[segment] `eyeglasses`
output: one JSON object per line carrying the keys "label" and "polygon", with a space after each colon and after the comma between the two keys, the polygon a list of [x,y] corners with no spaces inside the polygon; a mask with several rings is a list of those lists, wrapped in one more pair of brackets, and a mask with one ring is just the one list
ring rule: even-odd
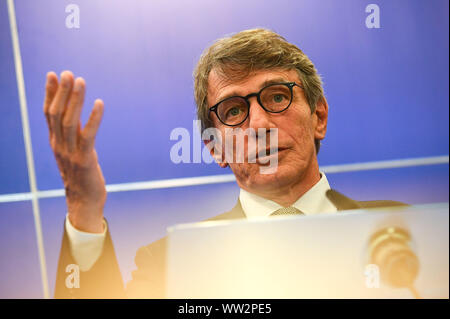
{"label": "eyeglasses", "polygon": [[289,82],[287,83],[279,83],[271,84],[263,88],[257,93],[252,93],[245,96],[233,96],[225,99],[210,107],[209,112],[214,112],[220,121],[227,126],[237,126],[243,123],[249,116],[250,104],[249,99],[254,96],[256,96],[258,103],[266,112],[273,113],[280,113],[286,110],[291,105],[293,98],[293,87],[297,86],[303,89],[303,87],[293,82]]}

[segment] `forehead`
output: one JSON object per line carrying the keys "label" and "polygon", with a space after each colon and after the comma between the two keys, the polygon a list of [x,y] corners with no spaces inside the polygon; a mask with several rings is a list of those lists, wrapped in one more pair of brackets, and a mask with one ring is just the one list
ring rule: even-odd
{"label": "forehead", "polygon": [[244,96],[250,93],[259,91],[263,86],[265,82],[277,79],[283,82],[295,82],[300,83],[297,71],[293,69],[291,70],[276,69],[264,70],[259,70],[251,73],[245,78],[238,81],[234,81],[227,78],[220,74],[216,69],[212,69],[208,78],[208,103],[210,106],[218,102],[224,98],[231,95],[240,95]]}

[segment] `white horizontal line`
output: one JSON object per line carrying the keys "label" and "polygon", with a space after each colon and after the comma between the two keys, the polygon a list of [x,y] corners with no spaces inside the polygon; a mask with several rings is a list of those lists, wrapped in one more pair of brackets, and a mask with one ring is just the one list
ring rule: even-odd
{"label": "white horizontal line", "polygon": [[15,193],[11,194],[0,195],[0,202],[10,202],[23,201],[32,200],[33,196],[32,193]]}
{"label": "white horizontal line", "polygon": [[[234,182],[235,178],[233,174],[222,174],[220,175],[214,175],[197,177],[179,178],[150,181],[113,184],[106,185],[107,192],[135,191],[140,190],[160,189],[200,185]],[[385,169],[428,165],[445,164],[449,164],[449,155],[444,156],[428,157],[419,158],[379,161],[360,163],[320,166],[320,170],[327,174],[366,170]],[[33,197],[32,193],[16,193],[10,194],[0,195],[0,202],[10,202],[31,200]],[[65,193],[64,189],[54,189],[56,190],[37,191],[37,198],[46,198],[63,197]]]}
{"label": "white horizontal line", "polygon": [[397,168],[429,165],[444,164],[449,164],[449,156],[424,157],[420,158],[402,159],[394,160],[378,161],[362,163],[344,164],[323,166],[319,169],[325,173],[336,173],[368,170]]}
{"label": "white horizontal line", "polygon": [[173,179],[159,180],[143,182],[128,183],[122,184],[117,184],[107,185],[106,189],[109,192],[115,192],[133,190],[138,190],[168,188],[178,187],[199,185],[221,183],[232,182],[236,180],[233,174],[223,174],[221,175],[215,175],[199,177],[179,178]]}

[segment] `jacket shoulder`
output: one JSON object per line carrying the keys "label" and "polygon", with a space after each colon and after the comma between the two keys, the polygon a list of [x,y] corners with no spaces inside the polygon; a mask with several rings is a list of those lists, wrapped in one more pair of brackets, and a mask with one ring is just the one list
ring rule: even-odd
{"label": "jacket shoulder", "polygon": [[326,196],[333,204],[340,211],[357,209],[366,208],[374,208],[402,206],[411,206],[402,202],[390,200],[380,200],[362,201],[358,201],[348,197],[339,192],[334,189],[331,189],[326,192]]}
{"label": "jacket shoulder", "polygon": [[375,200],[371,201],[358,201],[358,203],[361,207],[362,208],[370,208],[393,207],[406,206],[410,206],[409,204],[398,201],[388,200]]}

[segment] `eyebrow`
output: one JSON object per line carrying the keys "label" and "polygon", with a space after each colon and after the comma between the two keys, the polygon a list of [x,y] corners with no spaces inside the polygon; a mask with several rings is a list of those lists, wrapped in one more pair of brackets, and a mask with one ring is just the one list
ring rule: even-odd
{"label": "eyebrow", "polygon": [[[282,83],[286,83],[288,82],[285,78],[281,77],[277,77],[275,78],[269,79],[264,81],[259,87],[259,91],[260,90],[265,87],[272,84]],[[233,91],[221,97],[219,97],[219,98],[215,104],[216,104],[230,97],[237,96],[242,96],[244,95],[240,95],[237,91]]]}

